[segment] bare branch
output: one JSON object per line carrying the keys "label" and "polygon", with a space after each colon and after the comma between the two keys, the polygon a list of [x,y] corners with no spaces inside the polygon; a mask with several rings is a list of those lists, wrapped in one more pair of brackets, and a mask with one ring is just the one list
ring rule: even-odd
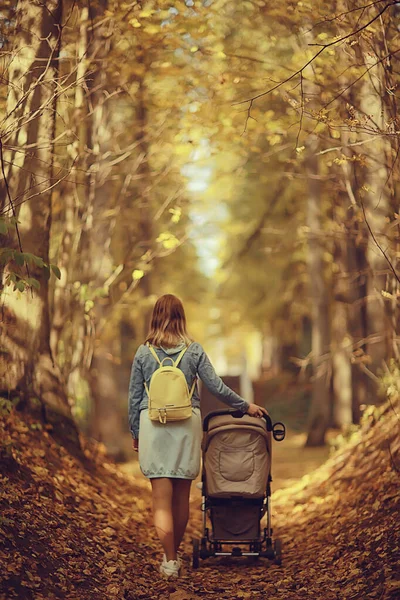
{"label": "bare branch", "polygon": [[299,75],[311,64],[316,60],[318,56],[324,52],[328,48],[339,44],[347,39],[356,35],[365,29],[378,19],[379,19],[382,14],[392,6],[398,5],[400,4],[400,0],[394,0],[389,3],[375,16],[362,26],[348,34],[345,35],[326,44],[307,44],[310,46],[321,46],[319,50],[299,69],[290,76],[266,91],[244,100],[233,103],[233,106],[247,103],[248,101],[250,103],[248,111],[248,115],[246,121],[246,126],[251,114],[251,108],[255,100],[265,96],[280,88],[287,83],[292,80],[298,75]]}
{"label": "bare branch", "polygon": [[366,9],[386,1],[388,0],[377,0],[369,4],[351,9],[338,14],[330,18],[326,18],[318,22],[311,27],[307,32],[307,33],[312,31],[320,25],[327,23],[330,23],[342,17],[357,11],[363,11]]}
{"label": "bare branch", "polygon": [[[23,251],[20,234],[15,209],[11,195],[7,179],[5,172],[3,156],[3,145],[1,135],[0,137],[0,155],[1,169],[6,189],[9,202],[12,209],[12,213],[15,221],[15,226],[19,247],[21,254]],[[25,262],[26,269],[28,278],[30,277],[29,269],[27,263]]]}
{"label": "bare branch", "polygon": [[364,77],[369,71],[379,64],[395,55],[400,52],[400,48],[394,51],[389,53],[383,57],[378,60],[364,71],[360,76],[355,79],[338,94],[336,96],[323,106],[323,108],[326,108],[340,97],[348,90]]}
{"label": "bare branch", "polygon": [[300,82],[301,100],[300,115],[299,128],[296,140],[296,144],[295,147],[298,148],[299,146],[299,141],[302,129],[302,126],[304,114],[304,105],[305,99],[304,95],[303,82],[303,72],[301,72],[300,75]]}
{"label": "bare branch", "polygon": [[375,244],[384,257],[387,262],[397,281],[400,283],[400,279],[390,260],[385,251],[382,247],[377,240],[375,235],[371,228],[367,218],[365,208],[363,203],[361,199],[360,202],[362,209],[365,222],[367,226],[369,232]]}

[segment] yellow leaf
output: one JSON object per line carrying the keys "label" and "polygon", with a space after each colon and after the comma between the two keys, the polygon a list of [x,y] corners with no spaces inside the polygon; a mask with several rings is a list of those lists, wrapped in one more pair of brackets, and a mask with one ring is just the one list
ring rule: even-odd
{"label": "yellow leaf", "polygon": [[117,597],[119,594],[120,589],[119,586],[115,585],[109,585],[107,588],[107,596],[110,597]]}
{"label": "yellow leaf", "polygon": [[141,27],[141,23],[139,22],[137,18],[134,18],[129,21],[129,23],[130,25],[135,28],[139,28]]}
{"label": "yellow leaf", "polygon": [[41,449],[33,449],[32,453],[33,453],[34,456],[39,457],[43,457],[45,456],[45,452]]}
{"label": "yellow leaf", "polygon": [[94,302],[91,300],[87,300],[85,303],[85,312],[89,312],[94,306]]}
{"label": "yellow leaf", "polygon": [[278,134],[273,134],[267,137],[270,145],[273,146],[281,142],[281,136]]}
{"label": "yellow leaf", "polygon": [[115,566],[109,566],[111,567],[106,567],[105,570],[109,573],[111,574],[116,572],[117,571],[117,567]]}
{"label": "yellow leaf", "polygon": [[145,32],[151,35],[153,35],[159,33],[160,30],[158,26],[154,25],[147,25],[144,29]]}
{"label": "yellow leaf", "polygon": [[132,273],[132,277],[134,281],[140,280],[144,275],[144,271],[139,269],[135,269]]}
{"label": "yellow leaf", "polygon": [[31,468],[33,472],[40,476],[45,476],[49,473],[48,472],[46,468],[34,465]]}
{"label": "yellow leaf", "polygon": [[168,211],[172,214],[171,221],[174,223],[178,223],[181,217],[181,212],[182,214],[181,208],[172,208]]}
{"label": "yellow leaf", "polygon": [[193,46],[190,48],[190,52],[194,53],[199,50],[199,47],[197,46]]}
{"label": "yellow leaf", "polygon": [[172,234],[168,232],[162,232],[158,237],[156,241],[162,244],[164,248],[168,249],[172,249],[177,247],[180,243],[178,239]]}
{"label": "yellow leaf", "polygon": [[148,9],[144,9],[139,12],[139,16],[145,18],[150,17],[154,12],[154,10],[147,8]]}
{"label": "yellow leaf", "polygon": [[186,155],[191,152],[192,148],[189,144],[181,143],[177,143],[179,144],[175,144],[174,148],[175,152],[176,155],[181,156]]}

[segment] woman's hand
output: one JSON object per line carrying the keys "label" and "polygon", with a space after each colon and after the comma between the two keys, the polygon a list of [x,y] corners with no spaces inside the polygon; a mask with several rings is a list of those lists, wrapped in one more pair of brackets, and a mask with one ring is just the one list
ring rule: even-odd
{"label": "woman's hand", "polygon": [[138,439],[132,439],[132,444],[133,448],[137,453],[138,449],[138,445],[139,441]]}
{"label": "woman's hand", "polygon": [[262,407],[255,404],[250,404],[246,414],[249,414],[250,416],[257,417],[262,417],[267,413],[266,409]]}

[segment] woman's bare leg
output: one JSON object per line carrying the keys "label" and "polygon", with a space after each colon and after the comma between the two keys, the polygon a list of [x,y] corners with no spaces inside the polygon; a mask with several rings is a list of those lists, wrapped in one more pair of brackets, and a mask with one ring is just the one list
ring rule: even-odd
{"label": "woman's bare leg", "polygon": [[153,514],[154,524],[159,538],[164,550],[167,561],[177,559],[174,535],[174,520],[172,508],[173,506],[173,484],[171,479],[167,478],[151,478],[153,507]]}
{"label": "woman's bare leg", "polygon": [[177,552],[181,543],[183,536],[185,532],[189,516],[189,505],[190,489],[192,481],[191,480],[179,479],[172,479],[173,492],[172,499],[172,507],[173,521],[174,535],[175,551]]}

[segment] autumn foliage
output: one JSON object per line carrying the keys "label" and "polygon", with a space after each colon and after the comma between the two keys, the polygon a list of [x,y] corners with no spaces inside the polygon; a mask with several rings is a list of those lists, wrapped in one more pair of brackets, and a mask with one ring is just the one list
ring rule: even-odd
{"label": "autumn foliage", "polygon": [[[42,429],[28,416],[13,410],[1,425],[1,571],[0,594],[2,600],[21,599],[49,600],[62,597],[70,600],[127,599],[159,599],[182,600],[195,598],[299,600],[313,597],[328,600],[396,600],[400,593],[400,585],[396,577],[399,566],[398,542],[400,531],[399,510],[400,444],[398,406],[388,404],[385,408],[370,410],[360,431],[334,454],[326,464],[289,487],[276,491],[273,497],[273,515],[275,531],[284,542],[284,560],[281,568],[262,560],[256,562],[207,560],[196,573],[190,569],[190,536],[197,534],[200,523],[200,492],[195,489],[192,498],[192,518],[185,542],[185,569],[182,578],[173,583],[163,580],[158,573],[160,548],[151,527],[150,496],[148,484],[142,476],[127,475],[105,457],[103,446],[82,438],[84,457],[80,462],[54,441],[49,428]],[[279,478],[279,465],[274,466]]]}
{"label": "autumn foliage", "polygon": [[[0,600],[67,600],[237,598],[280,600],[398,600],[400,591],[395,575],[399,568],[399,357],[400,240],[399,45],[400,0],[239,0],[97,0],[3,1],[0,12],[0,517]],[[312,452],[339,431],[344,441],[327,463],[297,482],[274,491],[274,531],[284,542],[284,566],[206,561],[195,574],[190,570],[190,536],[200,532],[199,490],[192,491],[192,518],[186,541],[186,571],[177,584],[158,577],[159,546],[152,531],[148,482],[113,462],[132,459],[126,404],[129,373],[135,351],[146,337],[150,312],[159,294],[174,293],[183,299],[192,337],[206,346],[245,396],[279,412],[290,429],[308,429],[304,439]],[[273,462],[273,471],[280,480],[279,461]]]}

